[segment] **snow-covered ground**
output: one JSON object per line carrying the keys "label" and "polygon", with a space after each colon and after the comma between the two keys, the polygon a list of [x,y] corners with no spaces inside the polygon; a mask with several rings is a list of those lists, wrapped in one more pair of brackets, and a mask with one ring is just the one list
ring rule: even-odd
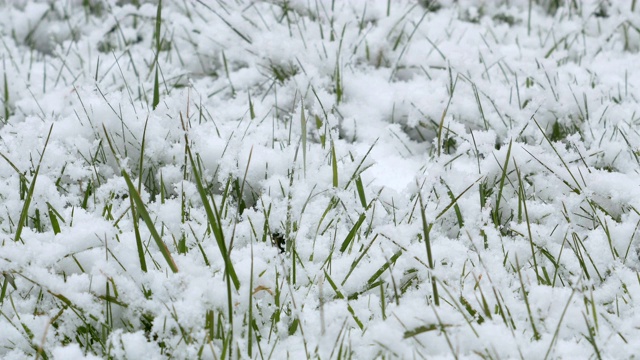
{"label": "snow-covered ground", "polygon": [[5,359],[41,358],[66,359],[202,359],[244,358],[271,359],[476,358],[499,359],[628,359],[640,354],[640,163],[640,5],[634,0],[360,0],[209,0],[118,1],[114,0],[0,1],[0,238],[0,358]]}

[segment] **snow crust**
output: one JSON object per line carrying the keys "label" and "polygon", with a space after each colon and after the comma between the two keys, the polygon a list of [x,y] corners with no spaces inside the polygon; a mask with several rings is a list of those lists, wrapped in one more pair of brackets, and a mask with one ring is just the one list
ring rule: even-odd
{"label": "snow crust", "polygon": [[[200,1],[162,0],[160,34],[156,34],[158,1],[67,1],[9,1],[0,3],[1,66],[0,133],[0,283],[0,355],[4,360],[37,357],[59,359],[332,358],[419,358],[628,359],[640,355],[640,243],[640,117],[639,92],[640,6],[630,1],[467,0],[413,1]],[[240,286],[232,287],[184,147],[188,146],[208,187]],[[177,267],[173,274],[142,218],[133,218],[131,194],[122,171],[141,181],[141,197]],[[147,271],[141,269],[136,230],[143,242]],[[160,103],[152,107],[156,86]]]}

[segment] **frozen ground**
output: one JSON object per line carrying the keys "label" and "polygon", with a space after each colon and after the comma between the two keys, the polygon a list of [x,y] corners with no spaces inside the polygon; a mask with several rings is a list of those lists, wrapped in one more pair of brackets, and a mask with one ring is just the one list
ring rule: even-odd
{"label": "frozen ground", "polygon": [[100,0],[26,1],[0,1],[0,156],[0,357],[4,359],[143,359],[303,358],[324,359],[422,358],[629,359],[640,353],[640,173],[640,6],[635,0],[357,1],[294,0],[252,1],[166,0],[159,2]]}

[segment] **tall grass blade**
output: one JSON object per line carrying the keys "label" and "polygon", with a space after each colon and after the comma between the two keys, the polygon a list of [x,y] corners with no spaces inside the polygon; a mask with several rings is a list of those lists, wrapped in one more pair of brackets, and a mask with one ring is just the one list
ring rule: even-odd
{"label": "tall grass blade", "polygon": [[138,214],[144,221],[148,228],[153,239],[157,245],[166,262],[174,273],[178,273],[178,269],[166,245],[157,231],[151,217],[147,211],[144,203],[130,177],[124,169],[122,171],[122,175],[126,182],[129,190],[129,193],[135,204]]}
{"label": "tall grass blade", "polygon": [[15,242],[19,241],[24,242],[21,238],[21,234],[23,229],[27,222],[29,209],[33,196],[35,188],[36,182],[42,162],[53,128],[53,123],[49,130],[38,164],[34,173],[33,178],[30,185],[26,195],[21,213],[14,238]]}
{"label": "tall grass blade", "polygon": [[337,188],[339,186],[338,179],[338,167],[336,154],[335,145],[333,141],[331,143],[331,155],[332,169],[333,187]]}
{"label": "tall grass blade", "polygon": [[496,203],[495,208],[492,212],[492,218],[495,226],[498,227],[501,225],[501,219],[500,204],[505,183],[505,179],[507,178],[508,168],[512,146],[513,140],[511,140],[508,147],[506,156],[504,164],[502,168],[502,172],[498,188],[498,194],[496,198]]}
{"label": "tall grass blade", "polygon": [[[4,122],[6,123],[8,120],[10,115],[9,106],[9,91],[7,78],[6,69],[5,67],[4,74],[3,84],[4,86],[3,98],[4,108]],[[3,69],[4,67],[4,57],[3,59]]]}
{"label": "tall grass blade", "polygon": [[[205,189],[197,166],[194,160],[190,147],[188,147],[187,150],[194,177],[196,184],[197,190],[201,198],[207,216],[208,222],[225,263],[225,269],[232,281],[236,290],[239,290],[240,284],[228,252],[223,233],[221,220],[216,208],[214,212],[209,202],[209,198]],[[216,206],[214,201],[212,201],[214,208]]]}
{"label": "tall grass blade", "polygon": [[361,214],[358,220],[354,225],[346,237],[342,244],[339,251],[343,252],[347,249],[352,242],[365,219],[366,218],[366,214],[364,213],[362,214]]}
{"label": "tall grass blade", "polygon": [[162,0],[158,1],[155,23],[155,40],[156,48],[157,52],[156,55],[157,57],[159,53],[161,48],[161,35],[162,13]]}
{"label": "tall grass blade", "polygon": [[138,253],[138,257],[140,265],[140,267],[143,272],[147,272],[147,267],[146,263],[145,254],[144,256],[145,251],[142,239],[140,234],[139,227],[139,217],[137,214],[134,199],[130,195],[130,207],[134,231],[134,235],[136,240],[136,248]]}
{"label": "tall grass blade", "polygon": [[348,272],[345,276],[345,277],[341,283],[341,286],[345,286],[344,285],[351,274],[357,267],[359,263],[364,257],[367,253],[379,235],[377,233],[374,237],[364,250],[361,252],[360,256],[353,261]]}
{"label": "tall grass blade", "polygon": [[531,251],[534,270],[536,274],[536,278],[539,286],[543,280],[539,273],[538,264],[534,247],[534,243],[531,228],[531,223],[529,219],[528,207],[527,206],[526,195],[520,171],[517,165],[514,160],[514,164],[518,178],[519,184],[519,190],[522,201],[527,229],[530,246]]}
{"label": "tall grass blade", "polygon": [[545,360],[548,359],[551,352],[556,343],[561,326],[562,323],[565,315],[567,311],[573,297],[575,293],[575,290],[573,290],[570,295],[568,300],[560,316],[560,319],[558,320],[558,324],[552,338],[544,358]]}
{"label": "tall grass blade", "polygon": [[199,3],[212,12],[217,16],[235,33],[246,42],[249,44],[252,44],[252,40],[246,35],[241,32],[235,27],[224,17],[217,12],[214,8],[210,6],[205,2],[201,0],[195,0]]}
{"label": "tall grass blade", "polygon": [[158,2],[155,23],[155,33],[154,35],[156,48],[155,51],[155,59],[154,63],[155,67],[154,86],[153,91],[152,108],[155,110],[160,101],[159,90],[159,60],[160,52],[162,48],[161,30],[162,18],[162,0],[159,0]]}
{"label": "tall grass blade", "polygon": [[355,181],[357,192],[362,206],[365,210],[368,207],[365,193],[363,183],[361,177],[362,176],[358,176]]}
{"label": "tall grass blade", "polygon": [[428,259],[428,265],[431,272],[430,275],[434,300],[436,306],[439,306],[439,298],[436,278],[434,272],[434,264],[431,247],[430,238],[429,234],[431,229],[431,225],[428,225],[426,218],[425,209],[422,197],[419,193],[419,200],[423,231],[423,240],[425,241],[425,245]]}
{"label": "tall grass blade", "polygon": [[54,232],[54,234],[59,234],[61,231],[60,225],[58,219],[59,218],[61,219],[64,224],[64,221],[62,217],[53,207],[50,203],[47,203],[48,210],[48,214],[50,219],[51,225]]}
{"label": "tall grass blade", "polygon": [[157,67],[156,66],[154,81],[153,97],[152,104],[152,108],[155,110],[160,101],[159,88],[159,71]]}
{"label": "tall grass blade", "polygon": [[565,161],[559,153],[554,145],[545,132],[536,120],[534,118],[534,122],[538,128],[541,132],[543,136],[554,152],[557,156],[572,179],[576,186],[575,188],[571,187],[572,191],[580,195],[582,188]]}
{"label": "tall grass blade", "polygon": [[305,179],[306,177],[307,159],[307,121],[306,121],[304,108],[301,104],[301,138],[303,157],[303,172]]}
{"label": "tall grass blade", "polygon": [[516,264],[518,276],[520,283],[524,301],[526,307],[530,322],[533,333],[533,337],[536,341],[541,339],[541,336],[536,327],[535,323],[529,302],[528,296],[528,292],[526,291],[519,263],[516,257]]}

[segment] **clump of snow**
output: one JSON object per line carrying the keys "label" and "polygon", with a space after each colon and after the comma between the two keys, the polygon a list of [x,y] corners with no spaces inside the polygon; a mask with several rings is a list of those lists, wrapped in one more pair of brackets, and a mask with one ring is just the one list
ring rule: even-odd
{"label": "clump of snow", "polygon": [[443,358],[630,358],[639,353],[640,317],[635,301],[640,297],[640,219],[638,103],[637,95],[640,9],[634,2],[572,1],[329,1],[139,2],[98,0],[37,3],[19,0],[0,4],[0,33],[3,49],[0,76],[0,239],[0,358],[89,359],[266,357]]}

